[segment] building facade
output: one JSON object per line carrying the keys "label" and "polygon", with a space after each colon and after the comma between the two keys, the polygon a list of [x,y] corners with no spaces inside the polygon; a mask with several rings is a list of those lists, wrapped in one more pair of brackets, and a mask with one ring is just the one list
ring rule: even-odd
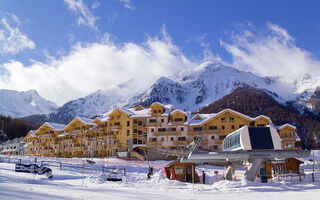
{"label": "building facade", "polygon": [[23,137],[19,137],[21,138],[16,138],[11,140],[7,140],[7,141],[1,144],[0,145],[0,154],[11,155],[24,155],[25,148],[23,147],[25,146],[24,139]]}
{"label": "building facade", "polygon": [[[27,146],[25,155],[70,157],[95,157],[118,156],[127,156],[129,153],[139,155],[140,150],[147,150],[161,148],[173,148],[184,147],[199,137],[201,137],[201,147],[208,150],[217,151],[222,150],[222,143],[225,137],[242,126],[256,127],[272,125],[272,121],[269,117],[262,115],[253,118],[230,109],[225,109],[217,113],[207,114],[193,114],[175,108],[171,105],[164,105],[155,101],[148,109],[138,105],[134,108],[128,109],[117,108],[108,113],[102,118],[88,119],[77,117],[67,124],[58,124],[46,122],[36,130],[30,131],[24,139]],[[282,145],[283,149],[298,149],[300,140],[297,137],[294,126],[286,124],[281,126],[276,126],[282,141]]]}

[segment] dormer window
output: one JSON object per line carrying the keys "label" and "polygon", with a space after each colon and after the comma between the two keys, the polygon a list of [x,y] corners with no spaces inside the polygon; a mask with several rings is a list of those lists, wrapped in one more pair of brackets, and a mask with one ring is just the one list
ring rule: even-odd
{"label": "dormer window", "polygon": [[183,120],[183,118],[175,118],[174,121],[177,122],[182,122]]}

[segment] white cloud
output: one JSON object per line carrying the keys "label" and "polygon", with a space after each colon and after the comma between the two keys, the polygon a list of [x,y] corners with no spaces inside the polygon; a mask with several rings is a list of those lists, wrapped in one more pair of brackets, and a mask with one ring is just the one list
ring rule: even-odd
{"label": "white cloud", "polygon": [[64,1],[68,6],[68,8],[76,14],[78,18],[78,20],[77,22],[79,26],[82,25],[86,26],[92,29],[97,31],[98,29],[95,23],[98,18],[99,17],[94,16],[89,9],[83,2],[82,0],[64,0]]}
{"label": "white cloud", "polygon": [[94,2],[91,6],[92,9],[95,9],[99,7],[100,5],[100,3],[98,2]]}
{"label": "white cloud", "polygon": [[133,5],[131,0],[120,0],[120,1],[123,5],[124,7],[131,10],[135,10],[135,6]]}
{"label": "white cloud", "polygon": [[144,43],[140,44],[136,44],[130,42],[118,45],[111,41],[110,36],[106,35],[101,43],[78,44],[74,46],[73,50],[66,56],[47,64],[37,62],[29,66],[25,66],[21,63],[17,61],[3,64],[0,70],[5,71],[0,77],[0,88],[21,90],[36,89],[42,96],[51,100],[60,105],[69,100],[84,96],[99,89],[104,89],[113,88],[122,83],[130,82],[133,93],[152,84],[155,80],[161,76],[169,76],[176,72],[195,65],[183,55],[178,47],[171,43],[171,39],[163,27],[161,37],[148,37]]}
{"label": "white cloud", "polygon": [[[307,84],[315,83],[320,75],[320,61],[312,57],[311,53],[297,46],[293,37],[283,28],[275,24],[267,23],[266,30],[257,33],[247,29],[233,35],[231,43],[221,41],[221,45],[229,52],[233,55],[233,66],[234,66],[242,70],[249,71],[265,76],[280,76],[285,81],[298,83],[298,85],[306,82],[305,78],[312,74],[313,80]],[[309,86],[304,85],[301,89],[302,90]]]}
{"label": "white cloud", "polygon": [[34,49],[35,47],[35,43],[31,40],[24,34],[20,32],[19,28],[17,28],[17,26],[20,22],[17,16],[16,16],[12,14],[8,14],[2,18],[0,22],[0,54],[16,54],[22,50],[27,48],[30,49]]}

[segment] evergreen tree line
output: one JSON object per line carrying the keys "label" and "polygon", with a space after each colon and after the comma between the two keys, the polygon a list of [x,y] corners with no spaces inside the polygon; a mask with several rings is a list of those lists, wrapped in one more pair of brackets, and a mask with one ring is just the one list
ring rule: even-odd
{"label": "evergreen tree line", "polygon": [[[0,142],[7,141],[5,140],[11,139],[9,140],[19,137],[25,137],[30,130],[33,130],[38,128],[39,126],[23,120],[5,116],[0,115],[0,130],[1,128],[0,135]],[[3,124],[3,130],[2,127],[2,122]]]}

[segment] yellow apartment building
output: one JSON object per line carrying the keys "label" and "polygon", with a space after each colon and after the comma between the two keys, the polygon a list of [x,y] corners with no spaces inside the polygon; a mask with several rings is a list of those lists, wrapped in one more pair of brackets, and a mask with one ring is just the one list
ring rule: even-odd
{"label": "yellow apartment building", "polygon": [[[108,113],[102,118],[89,119],[77,117],[66,125],[46,122],[35,131],[30,131],[25,138],[27,145],[26,155],[48,156],[71,157],[98,157],[115,156],[126,157],[130,155],[144,157],[138,154],[146,150],[154,150],[158,148],[171,148],[184,147],[199,137],[202,137],[201,147],[205,149],[216,151],[222,150],[222,143],[224,138],[230,133],[245,125],[257,127],[262,126],[272,125],[272,121],[269,117],[262,115],[253,118],[230,109],[225,109],[217,113],[207,114],[193,114],[175,108],[171,105],[166,105],[156,102],[146,108],[139,106],[130,109],[116,108]],[[289,124],[276,127],[282,140],[283,149],[297,149],[300,141],[296,133],[296,128]]]}

